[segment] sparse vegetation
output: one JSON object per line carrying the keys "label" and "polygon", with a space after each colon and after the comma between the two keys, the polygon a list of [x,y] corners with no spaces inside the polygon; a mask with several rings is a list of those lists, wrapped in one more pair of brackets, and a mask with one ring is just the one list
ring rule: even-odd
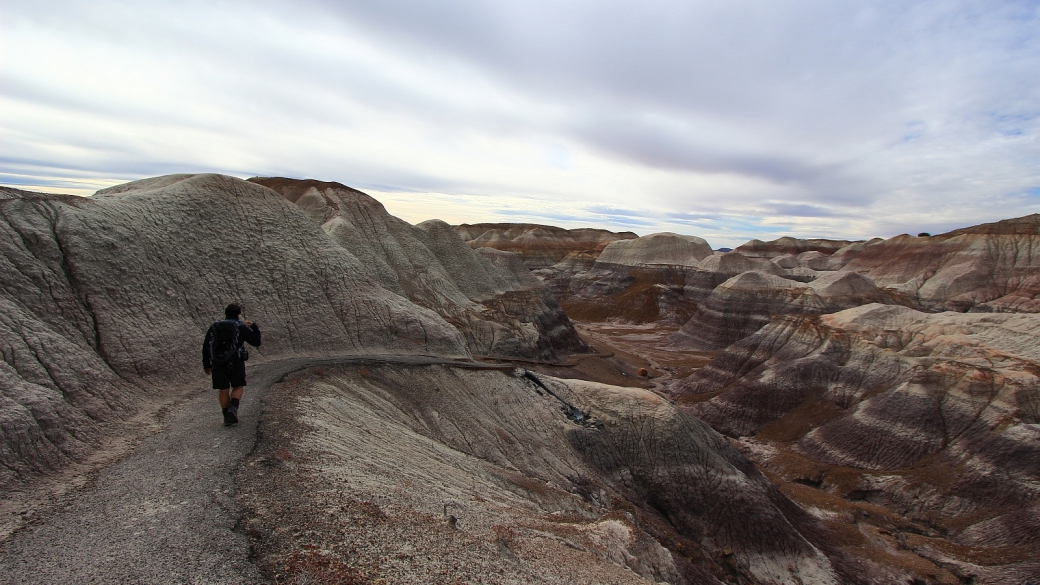
{"label": "sparse vegetation", "polygon": [[1040,423],[1040,383],[1035,382],[1019,389],[1016,393],[1016,398],[1018,405],[1020,418],[1025,422],[1033,424]]}

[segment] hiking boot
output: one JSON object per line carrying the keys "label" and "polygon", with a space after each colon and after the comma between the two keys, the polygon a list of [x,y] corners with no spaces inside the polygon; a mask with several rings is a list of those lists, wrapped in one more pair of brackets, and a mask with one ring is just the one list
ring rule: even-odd
{"label": "hiking boot", "polygon": [[229,408],[225,417],[225,424],[229,426],[233,425],[238,423],[237,412],[238,409],[233,406]]}

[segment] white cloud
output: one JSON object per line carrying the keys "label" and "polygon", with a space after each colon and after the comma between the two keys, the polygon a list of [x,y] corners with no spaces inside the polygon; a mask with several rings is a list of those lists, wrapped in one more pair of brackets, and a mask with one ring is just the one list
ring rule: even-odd
{"label": "white cloud", "polygon": [[860,238],[945,229],[1036,212],[1040,182],[1040,37],[1040,9],[1035,2],[986,3],[808,2],[768,5],[733,2],[477,2],[473,0],[285,3],[31,2],[7,1],[0,29],[4,45],[0,84],[0,183],[68,191],[169,172],[207,171],[320,178],[374,191],[409,221],[423,219],[419,210],[464,221],[524,221],[697,234],[718,246],[785,234]]}

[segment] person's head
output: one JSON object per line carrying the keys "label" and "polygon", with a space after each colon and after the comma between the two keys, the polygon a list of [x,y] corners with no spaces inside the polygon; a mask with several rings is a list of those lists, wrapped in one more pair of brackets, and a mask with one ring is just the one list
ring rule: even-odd
{"label": "person's head", "polygon": [[233,303],[228,305],[225,309],[225,318],[228,319],[238,319],[238,318],[242,311],[241,306],[235,303]]}

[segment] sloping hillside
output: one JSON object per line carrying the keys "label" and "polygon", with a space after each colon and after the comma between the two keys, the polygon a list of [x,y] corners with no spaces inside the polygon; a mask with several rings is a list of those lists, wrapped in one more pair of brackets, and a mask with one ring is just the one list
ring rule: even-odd
{"label": "sloping hillside", "polygon": [[[140,392],[195,380],[201,375],[200,347],[204,331],[230,301],[244,305],[245,317],[261,324],[265,340],[252,359],[299,354],[424,354],[463,358],[479,352],[551,358],[557,349],[581,349],[583,345],[547,292],[520,284],[518,279],[465,246],[443,223],[416,228],[386,214],[379,204],[357,192],[342,191],[333,202],[355,215],[329,207],[331,230],[323,230],[312,204],[298,205],[265,186],[219,175],[173,175],[119,185],[88,198],[34,194],[4,188],[0,203],[0,244],[3,248],[0,275],[0,338],[3,344],[0,441],[0,485],[30,478],[83,458],[113,426],[143,405]],[[404,274],[414,269],[415,276],[402,282],[393,268]]]}
{"label": "sloping hillside", "polygon": [[832,551],[818,522],[775,491],[761,474],[713,430],[647,391],[581,381],[446,368],[377,365],[323,370],[294,377],[280,387],[265,412],[261,444],[238,474],[258,562],[269,572],[397,583],[436,582],[445,575],[468,582],[505,583],[790,583],[867,583],[868,575],[855,576],[843,556]]}

